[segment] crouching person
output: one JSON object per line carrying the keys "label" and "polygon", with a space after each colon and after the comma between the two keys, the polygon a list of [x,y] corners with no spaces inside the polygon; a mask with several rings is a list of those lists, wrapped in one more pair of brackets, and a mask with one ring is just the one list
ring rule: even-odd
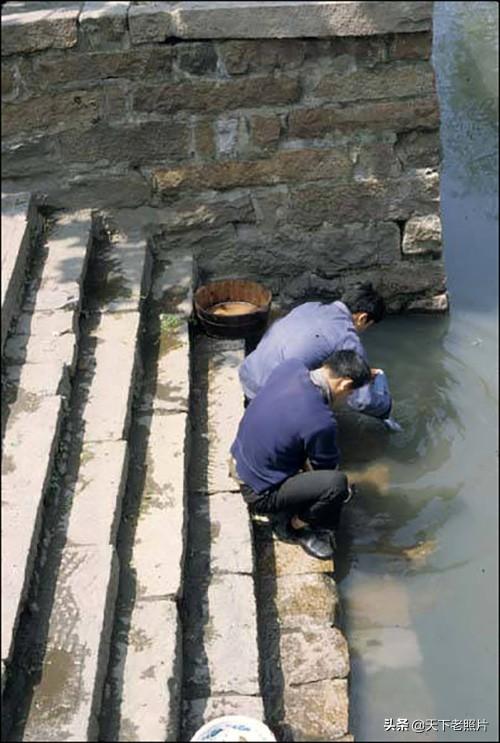
{"label": "crouching person", "polygon": [[245,412],[232,447],[233,472],[240,483],[243,496],[253,512],[272,515],[275,530],[279,538],[297,541],[311,555],[320,559],[331,559],[335,547],[334,534],[339,525],[342,507],[350,495],[346,476],[337,470],[339,459],[336,422],[331,406],[334,400],[340,400],[369,382],[372,376],[369,366],[355,351],[347,350],[333,353],[321,368],[311,371],[299,359],[289,359],[277,366]]}

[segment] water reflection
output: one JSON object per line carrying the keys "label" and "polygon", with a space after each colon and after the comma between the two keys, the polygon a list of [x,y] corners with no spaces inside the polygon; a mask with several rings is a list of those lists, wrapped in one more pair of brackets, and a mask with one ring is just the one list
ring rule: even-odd
{"label": "water reflection", "polygon": [[[340,416],[340,440],[344,463],[360,483],[360,497],[346,509],[336,566],[343,606],[345,627],[351,650],[351,729],[357,741],[498,740],[498,495],[497,472],[498,446],[498,204],[498,4],[491,2],[438,2],[434,4],[434,57],[442,117],[441,133],[444,155],[441,191],[445,262],[451,299],[450,318],[399,318],[384,322],[364,337],[372,364],[388,371],[395,401],[394,416],[405,428],[403,435],[388,434],[375,422],[348,414]],[[480,732],[440,730],[423,733],[384,730],[385,718],[486,719],[489,724]]]}
{"label": "water reflection", "polygon": [[[431,471],[448,458],[453,440],[465,434],[465,426],[453,401],[456,396],[462,372],[454,358],[443,349],[449,328],[449,318],[431,318],[425,317],[390,318],[368,332],[363,339],[373,365],[383,367],[389,376],[394,402],[393,415],[403,428],[403,432],[397,435],[391,434],[377,421],[350,413],[338,414],[343,460],[350,466],[373,462],[402,463],[404,467],[392,467],[398,478],[407,479],[407,464],[420,462],[421,472]],[[412,482],[416,473],[411,472]]]}
{"label": "water reflection", "polygon": [[435,6],[435,27],[433,59],[435,66],[443,122],[453,120],[453,126],[444,126],[441,131],[443,142],[445,166],[465,191],[469,192],[473,189],[480,193],[488,192],[496,182],[498,171],[498,4],[493,2],[437,2]]}

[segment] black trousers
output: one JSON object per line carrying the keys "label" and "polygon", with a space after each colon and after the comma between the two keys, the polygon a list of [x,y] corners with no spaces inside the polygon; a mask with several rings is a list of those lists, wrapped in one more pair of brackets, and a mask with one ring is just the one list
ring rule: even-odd
{"label": "black trousers", "polygon": [[291,517],[295,515],[314,528],[338,529],[343,504],[348,497],[348,483],[346,475],[337,470],[316,470],[300,473],[289,478],[276,488],[259,495],[255,493],[246,485],[241,486],[242,495],[253,512],[263,514],[285,513]]}

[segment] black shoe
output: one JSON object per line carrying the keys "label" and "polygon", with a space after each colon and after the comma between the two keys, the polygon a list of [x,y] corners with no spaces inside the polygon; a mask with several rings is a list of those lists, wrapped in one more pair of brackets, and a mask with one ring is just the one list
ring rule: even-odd
{"label": "black shoe", "polygon": [[308,528],[304,528],[296,532],[296,540],[309,555],[316,558],[325,560],[333,558],[335,550],[335,539],[332,532],[325,530],[313,530]]}
{"label": "black shoe", "polygon": [[297,539],[299,532],[291,527],[291,519],[285,514],[277,514],[272,517],[272,528],[274,533],[280,541],[283,541],[289,543],[297,543]]}

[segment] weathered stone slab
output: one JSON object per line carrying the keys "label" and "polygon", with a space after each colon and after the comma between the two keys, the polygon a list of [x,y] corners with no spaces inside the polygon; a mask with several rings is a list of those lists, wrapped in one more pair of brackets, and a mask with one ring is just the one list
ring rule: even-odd
{"label": "weathered stone slab", "polygon": [[203,160],[213,158],[216,153],[214,133],[212,122],[198,119],[193,126],[193,146],[198,158]]}
{"label": "weathered stone slab", "polygon": [[[78,312],[59,311],[57,312],[23,312],[16,321],[15,332],[8,340],[5,346],[4,357],[7,367],[7,374],[11,384],[20,380],[23,372],[21,364],[42,364],[50,370],[54,370],[56,378],[50,388],[57,391],[58,377],[66,370],[73,374],[77,352],[78,328]],[[29,378],[33,380],[38,376],[46,388],[46,376],[31,372],[27,378],[24,370],[23,385]],[[11,367],[17,367],[16,371]]]}
{"label": "weathered stone slab", "polygon": [[[160,215],[159,226],[154,228],[154,234],[159,247],[165,254],[161,258],[172,262],[172,267],[177,266],[178,257],[181,263],[188,261],[189,251],[184,251],[184,257],[172,249],[170,239],[172,235],[193,229],[216,228],[235,222],[255,223],[256,217],[252,201],[248,195],[232,194],[217,195],[215,199],[204,196],[202,200],[197,196],[185,198],[176,202],[174,210],[165,208],[157,211]],[[161,241],[165,242],[163,247]]]}
{"label": "weathered stone slab", "polygon": [[396,34],[390,43],[389,52],[390,59],[430,59],[432,50],[432,31],[423,31],[423,32],[412,34]]}
{"label": "weathered stone slab", "polygon": [[321,741],[331,741],[347,733],[348,725],[348,703],[347,680],[341,680],[325,681],[293,687],[285,687],[283,696],[285,716],[284,721],[293,730],[293,739],[297,741],[310,741],[311,739]]}
{"label": "weathered stone slab", "polygon": [[244,341],[219,341],[207,338],[200,338],[195,352],[207,356],[208,369],[207,412],[208,453],[195,452],[192,458],[193,463],[191,485],[191,490],[210,493],[227,492],[239,492],[239,485],[229,474],[228,460],[230,455],[230,448],[236,435],[239,422],[243,414],[243,394],[238,376],[238,368],[244,357]]}
{"label": "weathered stone slab", "polygon": [[347,178],[351,174],[352,165],[346,154],[337,150],[323,150],[304,149],[282,151],[264,160],[218,162],[200,165],[188,165],[182,168],[168,169],[163,168],[154,171],[154,186],[160,193],[173,192],[184,189],[230,189],[242,186],[253,186],[270,185],[282,182],[311,181],[333,178],[340,180]]}
{"label": "weathered stone slab", "polygon": [[78,333],[78,318],[76,314],[69,312],[57,312],[47,311],[33,312],[23,311],[19,316],[16,322],[15,331],[15,336],[19,338],[23,337],[23,342],[27,343],[27,339],[31,336],[46,339],[55,338],[59,338],[66,335]]}
{"label": "weathered stone slab", "polygon": [[405,225],[402,246],[403,253],[408,255],[435,254],[441,254],[442,242],[441,221],[439,215],[430,215],[428,216],[410,218]]}
{"label": "weathered stone slab", "polygon": [[63,131],[59,136],[62,157],[65,162],[82,163],[120,163],[129,162],[145,164],[149,162],[154,163],[158,158],[158,142],[161,142],[161,160],[175,162],[188,157],[188,129],[172,122],[157,121],[153,122],[143,122],[112,127],[104,122],[86,131]]}
{"label": "weathered stone slab", "polygon": [[291,189],[291,201],[290,218],[294,223],[309,227],[319,226],[324,222],[350,222],[374,220],[404,220],[414,216],[434,214],[438,212],[439,198],[439,175],[436,171],[421,169],[410,175],[392,179],[380,179],[373,178],[345,184],[334,183],[309,185]]}
{"label": "weathered stone slab", "polygon": [[319,626],[323,627],[333,625],[338,605],[338,597],[335,584],[331,578],[324,574],[311,574],[295,575],[284,575],[276,579],[268,577],[263,579],[263,591],[272,592],[273,598],[280,620],[281,631],[301,630],[305,627]]}
{"label": "weathered stone slab", "polygon": [[208,569],[213,573],[226,573],[253,574],[253,548],[248,510],[241,494],[235,493],[217,493],[208,498],[196,493],[191,495],[192,506],[190,532],[192,544],[196,545],[196,560],[200,567],[201,575]]}
{"label": "weathered stone slab", "polygon": [[281,134],[281,124],[280,119],[277,115],[269,116],[265,116],[255,115],[250,118],[251,136],[251,141],[254,146],[266,149],[271,149],[277,145]]}
{"label": "weathered stone slab", "polygon": [[121,503],[126,481],[128,461],[127,443],[120,441],[109,441],[84,445],[81,453],[78,479],[72,501],[67,533],[67,541],[70,546],[101,546],[115,543],[121,511]]}
{"label": "weathered stone slab", "polygon": [[[140,409],[170,412],[187,412],[189,407],[189,333],[187,323],[176,314],[167,314],[160,317],[160,336],[159,340],[157,365],[156,369],[144,378],[144,394],[141,401]],[[152,348],[152,355],[156,354]]]}
{"label": "weathered stone slab", "polygon": [[59,175],[58,179],[45,177],[39,182],[39,186],[47,196],[48,202],[55,207],[66,208],[77,208],[86,207],[95,208],[96,203],[103,207],[128,207],[135,208],[140,204],[145,203],[150,196],[150,188],[142,175],[134,170],[129,170],[126,175],[113,173],[108,171],[99,171],[92,173],[64,176]]}
{"label": "weathered stone slab", "polygon": [[91,48],[96,49],[105,48],[109,49],[112,45],[121,46],[126,46],[128,41],[127,34],[127,14],[131,2],[85,2],[78,20],[80,29]]}
{"label": "weathered stone slab", "polygon": [[17,309],[24,280],[30,245],[30,231],[35,233],[39,227],[39,220],[36,215],[36,211],[30,203],[30,194],[26,193],[10,194],[2,194],[1,241],[2,246],[1,257],[1,346],[2,350],[11,321]]}
{"label": "weathered stone slab", "polygon": [[166,114],[184,111],[211,113],[223,112],[239,108],[272,105],[285,105],[297,102],[300,97],[300,87],[298,79],[286,76],[280,77],[280,84],[276,85],[275,77],[268,76],[248,77],[220,81],[196,80],[174,84],[140,86],[135,94],[133,106],[135,112],[153,112],[159,114]]}
{"label": "weathered stone slab", "polygon": [[[34,130],[46,130],[58,131],[81,126],[89,126],[105,115],[108,96],[113,95],[111,87],[101,89],[83,89],[71,91],[65,91],[51,94],[47,93],[21,101],[12,103],[5,103],[2,108],[2,124],[3,136],[17,135],[21,132],[30,132]],[[112,88],[115,93],[118,89]]]}
{"label": "weathered stone slab", "polygon": [[[283,297],[294,302],[298,300],[307,301],[313,291],[316,296],[324,296],[327,301],[338,294],[339,290],[349,288],[358,282],[371,282],[384,298],[389,312],[403,312],[413,303],[415,295],[422,294],[426,297],[423,307],[414,311],[435,311],[433,297],[441,295],[446,291],[446,281],[443,260],[435,259],[428,261],[418,261],[406,260],[398,262],[391,266],[385,266],[383,271],[371,268],[362,269],[354,274],[326,279],[317,275],[312,272],[287,282],[283,290]],[[446,307],[446,297],[443,296],[437,303],[444,302]]]}
{"label": "weathered stone slab", "polygon": [[231,39],[219,43],[219,53],[225,69],[230,75],[234,75],[267,71],[277,69],[297,69],[303,64],[305,52],[305,43],[295,39],[267,39],[235,40]]}
{"label": "weathered stone slab", "polygon": [[440,164],[441,158],[441,147],[439,130],[435,129],[430,131],[412,131],[403,133],[399,135],[395,148],[396,155],[406,169],[413,168],[431,168],[436,167]]}
{"label": "weathered stone slab", "polygon": [[46,175],[60,171],[61,165],[56,139],[54,136],[33,135],[28,138],[23,138],[23,141],[10,141],[6,140],[2,142],[2,175],[4,179],[9,177],[18,178],[22,176]]}
{"label": "weathered stone slab", "polygon": [[193,258],[191,251],[187,250],[176,251],[168,249],[168,236],[167,239],[167,249],[161,256],[161,270],[156,277],[152,289],[152,295],[153,301],[158,302],[162,310],[187,317],[192,309]]}
{"label": "weathered stone slab", "polygon": [[[6,363],[19,365],[24,363],[29,364],[46,364],[48,358],[52,365],[59,362],[61,370],[66,366],[73,372],[76,361],[77,347],[76,337],[72,330],[71,313],[62,312],[47,316],[49,320],[58,315],[68,316],[63,318],[68,329],[61,334],[56,331],[46,335],[30,335],[32,336],[14,334],[8,340],[5,346],[4,357]],[[45,313],[35,313],[36,316]]]}
{"label": "weathered stone slab", "polygon": [[4,399],[6,403],[11,404],[16,401],[16,407],[11,410],[11,416],[15,415],[17,410],[32,410],[39,404],[41,398],[59,395],[69,395],[69,388],[68,369],[61,365],[61,360],[54,361],[50,359],[40,363],[30,364],[14,364],[5,367],[5,376]]}
{"label": "weathered stone slab", "polygon": [[404,295],[410,295],[412,302],[416,293],[430,292],[432,296],[446,292],[446,279],[442,260],[423,261],[414,262],[407,260],[387,269],[382,275],[376,278],[373,272],[366,272],[366,280],[373,280],[377,282],[378,288],[389,303],[398,299],[404,299]]}
{"label": "weathered stone slab", "polygon": [[[221,247],[218,255],[210,256],[215,268],[222,268],[224,264],[230,265],[232,259],[238,265],[252,266],[257,273],[260,267],[261,280],[266,282],[276,274],[276,254],[281,254],[288,261],[285,269],[292,275],[299,275],[306,270],[315,271],[320,266],[323,273],[334,275],[349,269],[356,270],[371,266],[389,266],[400,259],[400,231],[396,223],[377,221],[372,221],[366,225],[360,222],[336,225],[324,225],[312,233],[301,229],[285,227],[268,232],[257,228],[248,228],[244,231],[238,230],[237,240],[238,246],[237,250]],[[269,252],[267,258],[262,255],[265,249]]]}
{"label": "weathered stone slab", "polygon": [[204,42],[187,43],[180,45],[177,50],[177,55],[178,65],[180,69],[193,75],[212,75],[216,72],[218,59],[217,53],[214,45],[212,41],[202,41]]}
{"label": "weathered stone slab", "polygon": [[225,574],[210,577],[208,584],[197,577],[185,587],[185,620],[186,633],[184,645],[191,662],[185,674],[185,699],[198,699],[213,695],[233,694],[250,696],[259,694],[256,613],[253,578],[246,575]]}
{"label": "weathered stone slab", "polygon": [[311,92],[315,96],[324,97],[333,102],[369,101],[378,99],[395,98],[407,98],[413,96],[424,96],[431,95],[435,92],[434,73],[430,62],[421,61],[416,63],[402,64],[386,64],[373,69],[362,69],[353,71],[349,73],[330,73],[322,78],[317,85]]}
{"label": "weathered stone slab", "polygon": [[95,350],[95,371],[90,386],[88,400],[83,413],[85,441],[92,442],[126,438],[129,424],[131,403],[136,369],[136,348],[140,319],[139,312],[112,312],[103,314],[99,325],[91,334],[97,343]]}
{"label": "weathered stone slab", "polygon": [[207,722],[216,718],[227,715],[241,715],[264,721],[264,711],[261,697],[255,696],[237,695],[233,696],[222,696],[188,700],[184,702],[182,740],[190,740],[198,729]]}
{"label": "weathered stone slab", "polygon": [[45,8],[31,10],[28,6],[23,7],[18,3],[6,3],[2,8],[2,29],[3,35],[2,56],[19,53],[28,53],[52,47],[61,48],[74,46],[77,41],[77,21],[82,2],[66,2],[55,8],[52,3],[47,3]]}
{"label": "weathered stone slab", "polygon": [[383,141],[360,145],[356,144],[351,145],[350,150],[350,155],[355,164],[354,169],[354,180],[361,180],[369,178],[381,178],[396,177],[400,175],[402,171],[402,167],[400,162],[396,156],[393,143],[383,142]]}
{"label": "weathered stone slab", "polygon": [[32,400],[30,405],[22,396],[11,412],[3,444],[2,459],[2,642],[2,659],[7,662],[10,658],[17,622],[24,598],[28,587],[37,546],[44,492],[48,484],[57,445],[62,409],[61,397],[48,397],[44,399]]}
{"label": "weathered stone slab", "polygon": [[106,226],[110,231],[111,244],[102,257],[103,276],[94,273],[88,304],[89,310],[98,310],[102,312],[109,312],[138,311],[142,305],[142,301],[149,291],[151,278],[152,258],[145,238],[140,227],[123,226],[111,215]]}
{"label": "weathered stone slab", "polygon": [[347,642],[340,630],[334,627],[310,627],[306,624],[300,631],[282,633],[280,639],[280,655],[282,672],[287,685],[294,686],[345,677],[349,674],[349,658]]}
{"label": "weathered stone slab", "polygon": [[177,6],[166,3],[157,3],[151,8],[140,6],[132,7],[129,17],[132,39],[136,44],[148,41],[163,41],[168,35],[183,38],[251,38],[264,38],[344,36],[360,36],[385,34],[393,32],[416,32],[431,29],[432,15],[432,4],[428,2],[403,2],[381,3],[376,6],[367,2],[291,2],[259,3],[256,10],[256,3],[238,1],[229,3],[213,2],[208,5],[200,2],[185,2]]}
{"label": "weathered stone slab", "polygon": [[47,236],[46,243],[47,256],[41,268],[40,286],[33,286],[27,297],[23,309],[30,311],[78,310],[81,302],[81,291],[85,277],[92,237],[91,228],[91,215],[89,210],[79,210],[81,211],[59,214],[55,225]]}
{"label": "weathered stone slab", "polygon": [[152,4],[131,5],[128,15],[128,21],[130,32],[131,42],[134,44],[140,44],[164,41],[168,37],[174,35],[174,32],[171,15],[169,11],[170,3],[158,2]]}
{"label": "weathered stone slab", "polygon": [[185,474],[185,441],[187,417],[186,413],[162,414],[140,416],[139,422],[150,427],[146,457],[146,472],[130,563],[137,579],[137,593],[140,598],[179,596],[182,590],[184,556],[187,525],[184,482]]}
{"label": "weathered stone slab", "polygon": [[114,676],[122,675],[119,711],[119,741],[151,741],[180,740],[179,732],[181,699],[182,649],[181,626],[176,603],[167,599],[152,601],[137,601],[132,612],[127,646],[123,646],[123,658],[119,667],[114,669]]}
{"label": "weathered stone slab", "polygon": [[320,137],[332,132],[336,129],[352,131],[352,127],[360,127],[369,129],[399,131],[413,130],[417,127],[436,129],[439,125],[439,111],[437,97],[433,95],[415,99],[392,101],[376,101],[364,103],[354,103],[340,107],[317,107],[296,109],[289,114],[288,132],[290,137]]}
{"label": "weathered stone slab", "polygon": [[[24,76],[32,86],[42,89],[76,81],[80,85],[85,81],[96,81],[108,78],[139,79],[158,77],[165,78],[171,71],[175,48],[168,46],[157,46],[131,50],[109,51],[108,47],[104,52],[81,52],[77,53],[62,51],[48,52],[33,59],[33,72],[25,72]],[[162,146],[168,145],[167,139],[162,137]],[[79,141],[75,134],[74,139],[75,147]],[[176,132],[170,126],[172,137]],[[101,5],[108,5],[104,1]],[[156,122],[159,127],[161,122]]]}
{"label": "weathered stone slab", "polygon": [[[269,534],[271,530],[269,526],[260,525],[255,528],[261,533],[259,537],[258,562],[258,570],[261,575],[272,575],[278,577],[289,575],[302,575],[312,573],[333,573],[334,569],[333,560],[318,560],[308,555],[300,545],[286,543],[274,538]],[[263,531],[267,532],[268,538],[264,537]]]}
{"label": "weathered stone slab", "polygon": [[97,739],[99,711],[107,665],[115,599],[118,582],[118,566],[114,548],[108,545],[100,548],[64,548],[50,620],[47,645],[40,682],[35,688],[24,732],[24,739],[28,741],[80,741]]}

